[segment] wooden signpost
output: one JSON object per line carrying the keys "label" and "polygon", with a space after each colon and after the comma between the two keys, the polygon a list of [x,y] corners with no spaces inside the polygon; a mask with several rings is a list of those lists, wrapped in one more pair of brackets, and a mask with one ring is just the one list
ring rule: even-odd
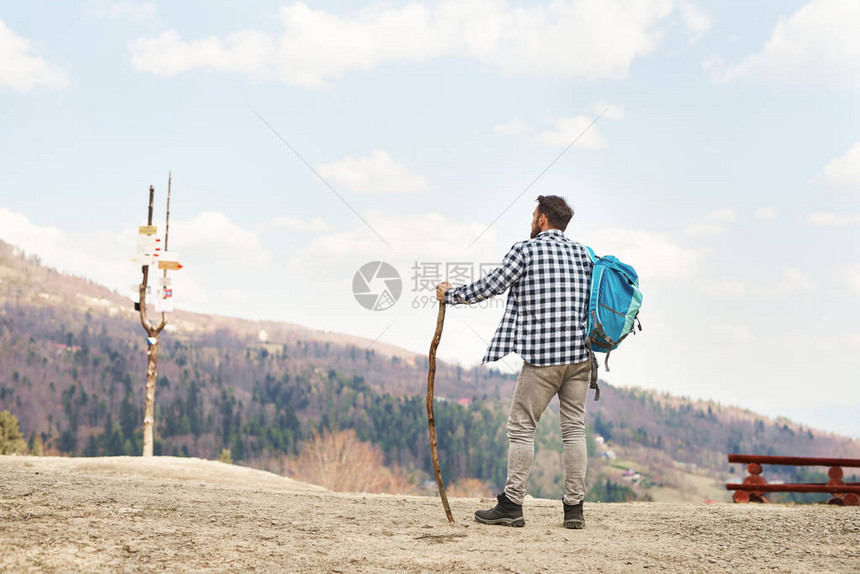
{"label": "wooden signpost", "polygon": [[[148,319],[146,295],[151,291],[148,286],[150,266],[156,264],[158,269],[163,270],[163,278],[158,282],[165,286],[171,284],[167,275],[168,270],[177,270],[182,268],[178,261],[167,255],[172,175],[169,174],[166,219],[163,252],[158,245],[161,241],[154,237],[158,228],[152,224],[153,216],[154,187],[150,185],[147,226],[139,226],[139,261],[141,262],[142,280],[139,286],[137,307],[140,317],[140,322],[147,334],[147,351],[148,361],[145,391],[145,405],[143,431],[143,456],[153,456],[154,434],[154,404],[157,375],[157,368],[159,341],[159,335],[167,324],[166,312],[172,310],[173,299],[169,299],[169,305],[165,304],[163,291],[155,306],[157,312],[161,312],[161,321],[157,326]],[[169,295],[172,297],[172,288]]]}

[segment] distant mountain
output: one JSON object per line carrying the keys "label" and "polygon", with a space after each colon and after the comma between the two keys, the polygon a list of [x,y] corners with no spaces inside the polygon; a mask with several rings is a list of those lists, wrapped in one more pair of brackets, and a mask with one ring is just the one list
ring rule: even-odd
{"label": "distant mountain", "polygon": [[[284,456],[293,455],[314,432],[335,429],[355,429],[361,439],[371,441],[382,449],[388,462],[424,477],[432,476],[424,406],[427,364],[426,356],[359,337],[323,332],[292,324],[238,319],[178,311],[170,315],[168,328],[161,334],[156,419],[156,453],[214,458],[226,447],[237,462],[271,470],[282,470]],[[90,281],[56,272],[0,240],[0,407],[15,414],[31,443],[41,438],[47,453],[95,456],[140,453],[146,341],[131,300]],[[589,401],[591,483],[604,499],[645,497],[670,489],[696,500],[707,492],[694,487],[701,476],[715,483],[730,476],[728,451],[860,458],[860,441],[817,431],[786,420],[774,421],[749,411],[637,389],[615,388],[603,382],[600,402]],[[504,423],[516,376],[483,367],[466,369],[440,362],[437,373],[437,429],[445,476],[451,481],[475,476],[498,489],[504,480],[507,447]],[[556,496],[560,479],[558,415],[550,411],[541,422],[532,488],[538,494]]]}

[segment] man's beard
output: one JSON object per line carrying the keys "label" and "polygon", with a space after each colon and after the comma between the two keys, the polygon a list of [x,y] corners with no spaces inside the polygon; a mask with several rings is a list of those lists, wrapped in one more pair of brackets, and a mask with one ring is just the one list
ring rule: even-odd
{"label": "man's beard", "polygon": [[532,225],[530,238],[533,239],[541,232],[540,227],[533,223]]}

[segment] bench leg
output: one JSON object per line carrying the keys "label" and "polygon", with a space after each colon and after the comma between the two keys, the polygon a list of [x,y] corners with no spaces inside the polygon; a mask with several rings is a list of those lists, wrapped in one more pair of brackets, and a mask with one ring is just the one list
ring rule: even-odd
{"label": "bench leg", "polygon": [[[757,502],[758,503],[767,503],[768,501],[763,491],[736,491],[733,495],[733,500],[737,503]],[[762,468],[760,464],[756,463],[748,463],[747,468],[748,475],[742,483],[756,485],[767,484],[765,478],[761,476]]]}

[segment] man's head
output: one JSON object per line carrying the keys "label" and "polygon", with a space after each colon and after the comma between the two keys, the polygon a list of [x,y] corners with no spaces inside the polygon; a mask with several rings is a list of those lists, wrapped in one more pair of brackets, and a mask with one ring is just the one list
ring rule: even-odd
{"label": "man's head", "polygon": [[539,233],[548,229],[557,229],[564,231],[573,216],[573,211],[566,202],[564,198],[557,196],[545,196],[541,195],[537,197],[538,204],[533,214],[531,234],[531,238],[536,237]]}

